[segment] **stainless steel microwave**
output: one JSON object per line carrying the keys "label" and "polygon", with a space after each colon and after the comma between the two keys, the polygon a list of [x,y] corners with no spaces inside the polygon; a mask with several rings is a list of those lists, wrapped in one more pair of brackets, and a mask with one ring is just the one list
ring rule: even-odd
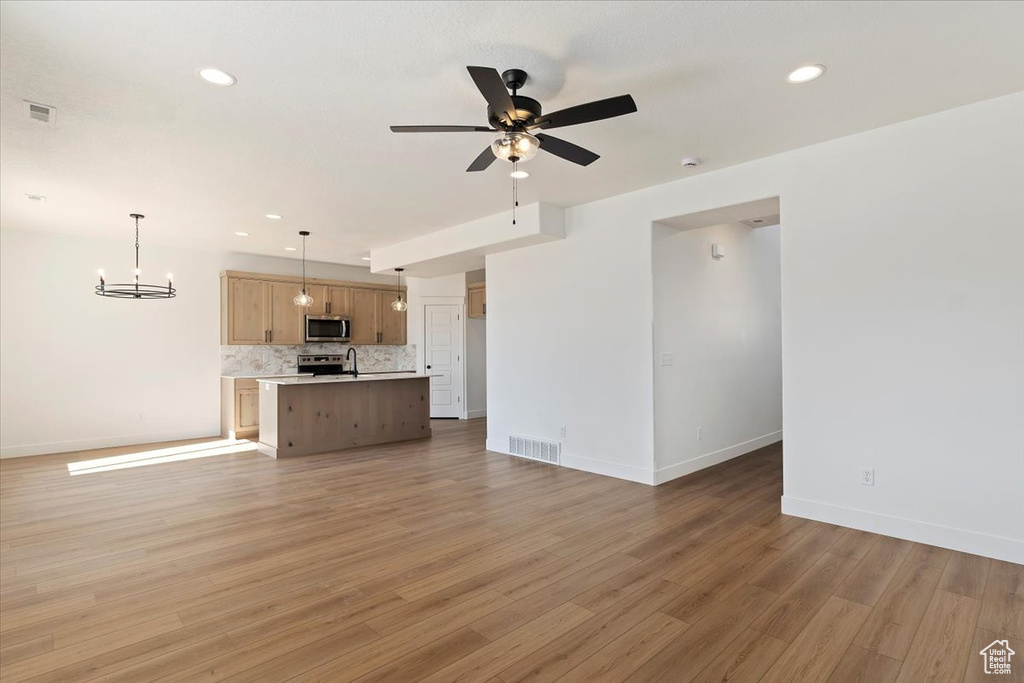
{"label": "stainless steel microwave", "polygon": [[349,342],[351,337],[351,326],[350,319],[342,316],[318,315],[306,315],[305,320],[305,342]]}

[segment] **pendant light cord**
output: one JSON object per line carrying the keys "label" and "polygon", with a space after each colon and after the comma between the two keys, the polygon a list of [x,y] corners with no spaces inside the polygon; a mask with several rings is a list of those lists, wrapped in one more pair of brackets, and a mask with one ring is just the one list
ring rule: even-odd
{"label": "pendant light cord", "polygon": [[138,292],[139,286],[139,278],[140,274],[139,269],[139,251],[140,247],[139,242],[139,218],[137,215],[135,218],[135,263],[134,284],[136,292]]}
{"label": "pendant light cord", "polygon": [[305,265],[306,253],[306,237],[307,236],[303,235],[303,241],[302,264],[302,276],[303,278],[302,293],[304,296],[307,292],[306,287],[306,269]]}

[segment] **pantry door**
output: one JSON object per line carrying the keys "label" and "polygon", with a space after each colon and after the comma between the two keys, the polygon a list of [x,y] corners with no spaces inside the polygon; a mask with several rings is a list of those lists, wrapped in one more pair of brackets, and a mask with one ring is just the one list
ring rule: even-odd
{"label": "pantry door", "polygon": [[463,381],[464,374],[462,305],[425,305],[425,328],[424,353],[426,373],[432,375],[430,382],[430,418],[461,418],[464,412]]}

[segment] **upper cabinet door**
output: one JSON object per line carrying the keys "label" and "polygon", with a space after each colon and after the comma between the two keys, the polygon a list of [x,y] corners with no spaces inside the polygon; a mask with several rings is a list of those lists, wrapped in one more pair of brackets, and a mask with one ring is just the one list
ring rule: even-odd
{"label": "upper cabinet door", "polygon": [[[407,311],[397,312],[390,306],[396,297],[397,291],[380,291],[380,334],[378,338],[378,343],[392,345],[405,345],[407,340]],[[407,296],[403,291],[403,300]]]}
{"label": "upper cabinet door", "polygon": [[284,344],[297,345],[304,343],[303,325],[306,308],[295,305],[293,300],[302,287],[293,283],[283,283],[269,282],[268,286],[269,292],[268,296],[270,313],[269,340],[270,344]]}
{"label": "upper cabinet door", "polygon": [[473,318],[483,318],[486,314],[486,291],[484,286],[472,287],[468,290],[468,317]]}
{"label": "upper cabinet door", "polygon": [[332,286],[324,288],[328,291],[329,304],[329,314],[337,316],[349,316],[351,312],[351,289],[347,287],[337,286]]}
{"label": "upper cabinet door", "polygon": [[307,285],[307,293],[313,297],[314,301],[313,305],[306,310],[306,314],[311,315],[324,315],[328,314],[328,307],[329,303],[328,292],[328,287],[321,285]]}
{"label": "upper cabinet door", "polygon": [[228,344],[249,345],[267,344],[266,305],[263,281],[231,278],[228,284],[228,310],[230,315],[228,329]]}
{"label": "upper cabinet door", "polygon": [[351,344],[358,345],[377,344],[379,330],[378,319],[380,292],[366,289],[351,289],[350,294],[350,303],[349,316],[351,320]]}

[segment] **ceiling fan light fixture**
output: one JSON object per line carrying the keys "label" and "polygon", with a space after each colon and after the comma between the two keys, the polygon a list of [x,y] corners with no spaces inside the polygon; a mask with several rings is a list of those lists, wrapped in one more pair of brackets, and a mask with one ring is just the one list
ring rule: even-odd
{"label": "ceiling fan light fixture", "polygon": [[540,142],[537,137],[522,131],[508,131],[498,136],[491,144],[491,150],[496,158],[510,162],[516,162],[529,161],[535,156],[540,147]]}

